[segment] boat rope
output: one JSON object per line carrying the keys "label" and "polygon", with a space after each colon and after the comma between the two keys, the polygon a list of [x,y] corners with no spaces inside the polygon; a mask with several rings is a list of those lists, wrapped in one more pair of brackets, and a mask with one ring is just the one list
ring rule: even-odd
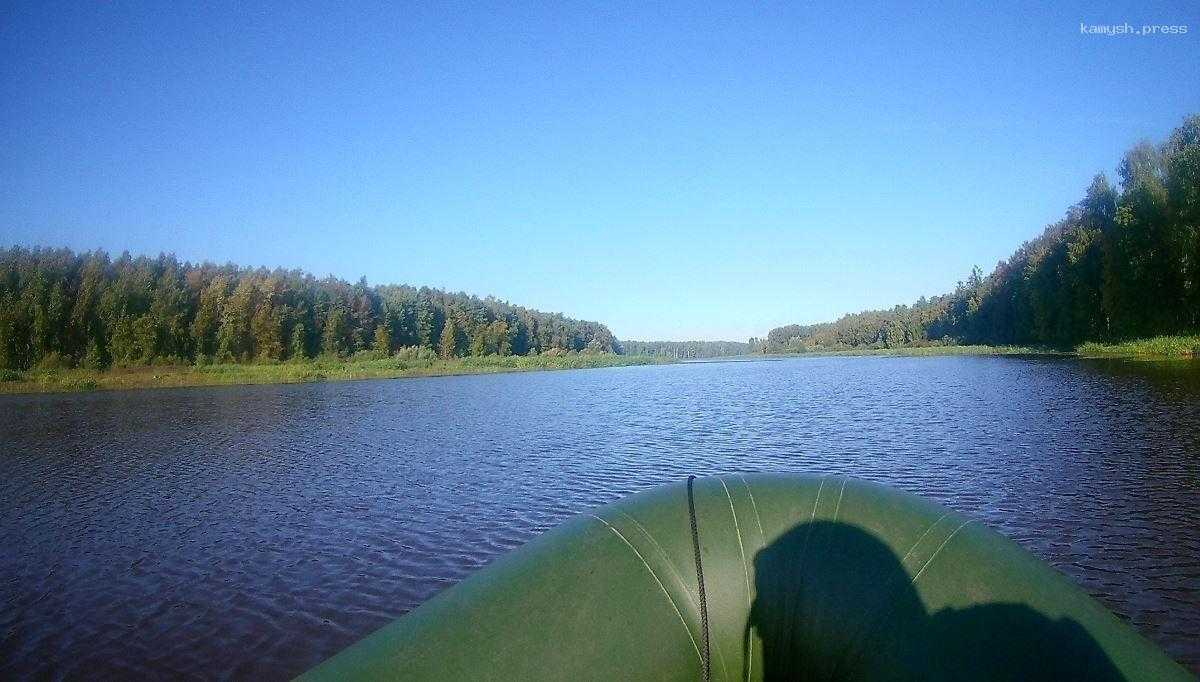
{"label": "boat rope", "polygon": [[703,680],[706,682],[710,681],[711,661],[708,616],[698,528],[693,492],[694,475],[689,475],[687,481],[688,506],[698,582],[703,646],[702,667]]}

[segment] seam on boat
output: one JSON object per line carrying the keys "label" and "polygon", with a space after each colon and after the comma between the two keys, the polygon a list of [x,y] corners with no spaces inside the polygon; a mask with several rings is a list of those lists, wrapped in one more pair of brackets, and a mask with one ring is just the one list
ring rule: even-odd
{"label": "seam on boat", "polygon": [[599,516],[592,514],[591,516],[601,522],[630,548],[653,578],[679,618],[685,629],[696,653],[703,669],[703,656],[687,622],[679,608],[661,580],[639,551],[615,527]]}
{"label": "seam on boat", "polygon": [[[760,551],[766,547],[765,534],[761,522],[761,518],[755,500],[748,482],[742,474],[738,474],[739,479],[741,480],[745,488],[752,506],[760,536]],[[753,646],[754,636],[753,632],[748,629],[747,634],[749,641],[749,655],[747,659],[747,682],[752,678],[753,654]],[[753,610],[753,604],[751,603],[750,609]]]}
{"label": "seam on boat", "polygon": [[938,524],[948,516],[950,512],[945,512],[922,533],[903,557],[900,562],[902,566],[920,544]]}
{"label": "seam on boat", "polygon": [[836,522],[839,514],[841,501],[842,501],[847,480],[848,480],[848,476],[844,476],[835,508],[832,520]]}
{"label": "seam on boat", "polygon": [[[650,541],[659,554],[665,565],[677,582],[677,586],[681,588],[695,610],[699,612],[698,596],[689,586],[677,569],[669,554],[645,527],[633,516],[623,511],[617,510],[615,512],[629,521]],[[717,648],[717,656],[723,671],[727,671],[727,667],[722,650]]]}
{"label": "seam on boat", "polygon": [[933,562],[942,550],[960,530],[971,523],[971,520],[967,520],[955,529],[941,544],[930,557],[925,564],[913,577],[910,584],[915,584],[918,579],[922,574]]}
{"label": "seam on boat", "polygon": [[[737,538],[744,571],[748,613],[752,606],[748,566],[742,538],[738,521],[730,492],[723,478],[718,477],[718,481],[721,483],[726,495],[730,510]],[[749,656],[749,660],[753,661],[753,639],[751,638],[750,643]],[[748,670],[747,681],[748,682],[750,678]]]}
{"label": "seam on boat", "polygon": [[749,580],[748,569],[742,536],[740,532],[740,527],[736,515],[730,492],[723,479],[717,478],[721,483],[726,495],[730,510],[738,542],[740,555],[743,563],[747,592],[748,606],[750,602],[749,593]]}
{"label": "seam on boat", "polygon": [[815,517],[819,503],[819,501],[824,485],[826,479],[822,477],[815,500],[811,516],[810,521],[806,526],[806,530],[800,558],[798,564],[798,572],[802,577],[804,567],[807,561],[808,552],[808,548],[812,533],[812,527],[815,522]]}
{"label": "seam on boat", "polygon": [[[895,608],[894,599],[888,599],[882,605],[882,610],[878,611],[872,619],[868,621],[867,625],[859,630],[858,636],[854,639],[852,644],[845,646],[837,658],[832,671],[836,673],[848,659],[850,652],[855,651],[859,643],[875,632]],[[951,512],[946,511],[939,518],[929,525],[913,544],[900,561],[901,567],[923,541]],[[894,587],[898,581],[893,579],[888,582],[884,588],[894,595]],[[960,529],[967,524],[963,523],[943,542],[942,546]],[[910,585],[914,584],[921,571],[910,580]],[[934,555],[941,550],[940,546]]]}
{"label": "seam on boat", "polygon": [[650,541],[663,559],[669,570],[675,578],[679,585],[683,586],[684,591],[692,605],[698,609],[699,607],[696,595],[691,588],[687,586],[686,582],[676,568],[669,555],[665,550],[640,522],[630,515],[622,511],[616,511],[622,516],[636,526],[641,533]]}
{"label": "seam on boat", "polygon": [[745,475],[738,474],[738,476],[742,481],[751,502],[755,515],[757,525],[762,543],[762,547],[766,546],[765,535],[761,522],[761,518],[753,495],[750,487],[744,476]]}
{"label": "seam on boat", "polygon": [[[821,496],[826,479],[825,477],[822,477],[814,503],[813,509],[810,520],[810,524],[815,521],[815,517],[819,503],[820,496]],[[806,538],[807,540],[807,533]]]}
{"label": "seam on boat", "polygon": [[804,542],[800,559],[800,567],[803,567],[806,562],[808,551],[808,546],[812,531],[812,526],[815,522],[815,517],[826,478],[822,478],[818,489],[809,523],[807,525]]}

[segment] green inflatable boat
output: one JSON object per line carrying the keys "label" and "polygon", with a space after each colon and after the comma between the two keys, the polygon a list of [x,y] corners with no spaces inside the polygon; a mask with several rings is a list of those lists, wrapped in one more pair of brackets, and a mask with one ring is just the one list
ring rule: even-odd
{"label": "green inflatable boat", "polygon": [[877,485],[849,479],[774,475],[736,475],[690,481],[639,494],[573,519],[506,556],[303,675],[308,680],[383,679],[432,680],[700,680],[849,679],[924,680],[976,679],[1187,680],[1192,675],[1060,574],[985,526],[920,498]]}

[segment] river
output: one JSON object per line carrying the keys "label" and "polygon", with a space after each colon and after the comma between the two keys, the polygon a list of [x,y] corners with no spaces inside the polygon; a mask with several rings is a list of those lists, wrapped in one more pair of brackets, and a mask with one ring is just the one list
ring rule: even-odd
{"label": "river", "polygon": [[282,679],[302,671],[574,513],[694,473],[785,471],[856,476],[926,495],[990,525],[1057,567],[1192,670],[1200,669],[1200,364],[1017,357],[829,357],[379,381],[0,397],[0,677],[255,677]]}

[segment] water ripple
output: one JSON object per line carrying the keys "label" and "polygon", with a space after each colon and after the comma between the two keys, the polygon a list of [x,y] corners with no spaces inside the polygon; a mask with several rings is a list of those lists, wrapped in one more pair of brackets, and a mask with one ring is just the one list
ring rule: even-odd
{"label": "water ripple", "polygon": [[1003,358],[814,358],[781,362],[706,364],[393,381],[0,398],[0,588],[0,677],[286,678],[307,668],[572,514],[687,475],[759,471],[797,471],[858,476],[923,494],[985,521],[1059,568],[1187,665],[1200,671],[1200,428],[1200,369],[1131,363]]}

